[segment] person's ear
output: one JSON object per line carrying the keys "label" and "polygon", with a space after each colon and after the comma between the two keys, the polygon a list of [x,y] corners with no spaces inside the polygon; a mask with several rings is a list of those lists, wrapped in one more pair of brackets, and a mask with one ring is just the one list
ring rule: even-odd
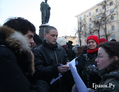
{"label": "person's ear", "polygon": [[119,58],[116,56],[114,56],[113,59],[115,61],[119,60]]}

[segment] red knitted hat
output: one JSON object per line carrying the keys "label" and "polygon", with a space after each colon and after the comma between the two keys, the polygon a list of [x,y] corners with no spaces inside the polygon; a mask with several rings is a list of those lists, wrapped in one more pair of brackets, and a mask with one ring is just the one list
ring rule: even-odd
{"label": "red knitted hat", "polygon": [[89,36],[86,40],[87,44],[89,42],[87,41],[91,39],[94,40],[97,44],[98,46],[99,44],[98,36],[94,35]]}
{"label": "red knitted hat", "polygon": [[104,38],[99,38],[98,41],[99,39],[99,44],[105,42],[106,42],[108,41]]}

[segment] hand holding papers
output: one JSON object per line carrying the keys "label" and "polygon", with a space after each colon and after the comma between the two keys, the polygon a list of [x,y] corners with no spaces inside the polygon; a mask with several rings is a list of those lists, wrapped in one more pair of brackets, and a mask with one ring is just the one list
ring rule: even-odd
{"label": "hand holding papers", "polygon": [[[59,76],[57,78],[54,78],[51,80],[50,85],[52,85],[55,81],[57,81],[58,79],[62,77],[62,74],[61,73],[59,73]],[[67,64],[68,65],[68,68],[69,68],[69,64],[72,63],[73,66],[75,66],[75,59],[74,59]],[[58,65],[63,66],[62,64],[59,63]],[[68,69],[69,70],[69,69]]]}

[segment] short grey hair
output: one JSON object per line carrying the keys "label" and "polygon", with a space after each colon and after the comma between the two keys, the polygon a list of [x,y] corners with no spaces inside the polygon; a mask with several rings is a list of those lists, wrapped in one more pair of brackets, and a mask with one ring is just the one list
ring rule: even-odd
{"label": "short grey hair", "polygon": [[52,26],[47,26],[49,27],[46,27],[45,33],[47,33],[47,34],[53,29],[57,31],[57,29],[56,28]]}

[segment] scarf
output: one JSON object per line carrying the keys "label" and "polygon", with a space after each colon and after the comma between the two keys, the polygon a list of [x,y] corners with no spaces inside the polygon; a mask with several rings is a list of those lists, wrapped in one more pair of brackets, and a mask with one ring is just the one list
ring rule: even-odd
{"label": "scarf", "polygon": [[45,46],[49,48],[50,49],[54,50],[58,47],[57,44],[58,43],[49,45],[46,41],[46,39],[43,44]]}
{"label": "scarf", "polygon": [[87,53],[94,53],[98,51],[98,48],[97,48],[93,50],[87,49]]}

